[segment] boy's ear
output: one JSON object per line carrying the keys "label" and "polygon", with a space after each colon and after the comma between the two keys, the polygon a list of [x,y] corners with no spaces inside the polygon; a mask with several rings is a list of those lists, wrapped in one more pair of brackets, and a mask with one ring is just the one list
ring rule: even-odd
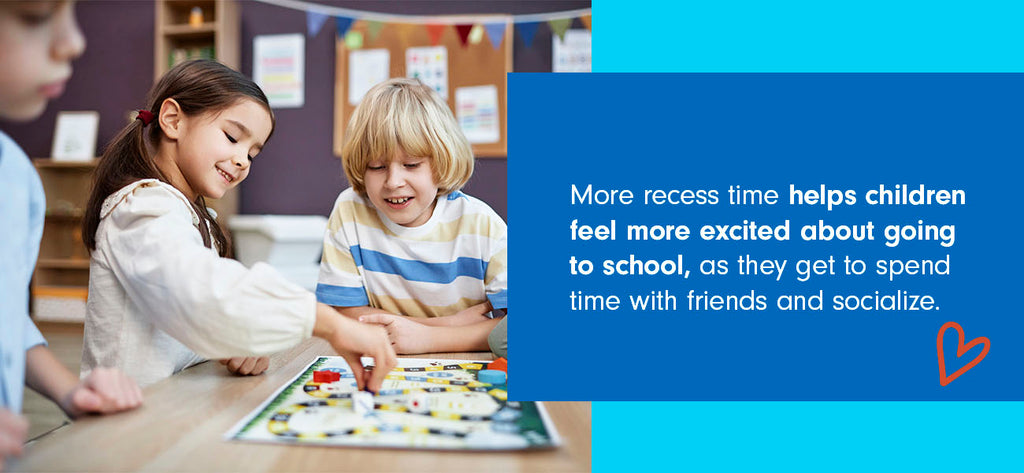
{"label": "boy's ear", "polygon": [[180,105],[172,98],[167,98],[162,102],[158,117],[158,121],[162,131],[170,140],[177,140],[180,136],[183,114]]}

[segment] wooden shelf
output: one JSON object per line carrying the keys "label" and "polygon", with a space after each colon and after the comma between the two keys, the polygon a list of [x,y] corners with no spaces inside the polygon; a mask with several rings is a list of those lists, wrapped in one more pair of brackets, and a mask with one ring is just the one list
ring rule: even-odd
{"label": "wooden shelf", "polygon": [[187,24],[167,25],[163,27],[163,35],[168,36],[188,37],[195,36],[209,36],[212,42],[213,35],[217,33],[217,28],[215,24],[210,22],[195,27]]}
{"label": "wooden shelf", "polygon": [[99,159],[97,158],[86,161],[58,161],[51,158],[33,158],[33,163],[37,169],[71,169],[92,170],[98,165]]}
{"label": "wooden shelf", "polygon": [[65,269],[88,270],[90,263],[90,259],[78,259],[56,258],[40,258],[37,263],[37,268],[56,269]]}
{"label": "wooden shelf", "polygon": [[79,223],[84,216],[83,214],[73,213],[49,213],[49,212],[45,215],[45,219],[49,221],[60,222]]}

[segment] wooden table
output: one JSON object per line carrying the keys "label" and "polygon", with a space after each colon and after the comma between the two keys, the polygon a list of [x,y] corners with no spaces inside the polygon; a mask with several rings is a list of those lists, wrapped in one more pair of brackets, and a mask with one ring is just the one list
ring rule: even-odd
{"label": "wooden table", "polygon": [[[284,471],[327,471],[336,472],[399,471],[403,472],[508,471],[546,472],[591,471],[591,410],[588,402],[549,402],[544,404],[563,441],[563,446],[553,450],[510,452],[422,451],[413,450],[259,444],[222,440],[224,433],[294,376],[317,356],[334,353],[327,343],[319,339],[311,339],[291,350],[272,357],[270,369],[262,376],[240,377],[231,375],[217,362],[203,363],[146,388],[144,406],[131,412],[82,419],[43,438],[28,447],[22,458],[8,459],[9,471],[219,471],[271,472]],[[493,358],[489,353],[447,353],[421,356],[427,358],[489,360]]]}

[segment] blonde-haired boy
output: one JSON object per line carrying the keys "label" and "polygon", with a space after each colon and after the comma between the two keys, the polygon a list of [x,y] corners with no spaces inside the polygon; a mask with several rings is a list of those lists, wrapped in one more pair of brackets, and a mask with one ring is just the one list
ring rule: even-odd
{"label": "blonde-haired boy", "polygon": [[370,89],[357,108],[347,128],[342,149],[343,168],[352,187],[340,193],[329,220],[317,292],[317,299],[367,323],[384,325],[397,353],[415,353],[484,350],[491,346],[504,357],[506,342],[503,329],[491,334],[507,309],[507,225],[488,205],[459,191],[472,174],[474,159],[471,148],[447,105],[436,93],[415,79],[390,79]]}

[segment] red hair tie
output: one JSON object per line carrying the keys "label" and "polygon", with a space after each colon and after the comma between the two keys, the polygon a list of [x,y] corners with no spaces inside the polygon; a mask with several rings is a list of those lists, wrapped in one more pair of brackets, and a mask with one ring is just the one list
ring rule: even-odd
{"label": "red hair tie", "polygon": [[136,119],[142,121],[145,126],[149,125],[152,121],[154,117],[153,113],[147,110],[139,110]]}

